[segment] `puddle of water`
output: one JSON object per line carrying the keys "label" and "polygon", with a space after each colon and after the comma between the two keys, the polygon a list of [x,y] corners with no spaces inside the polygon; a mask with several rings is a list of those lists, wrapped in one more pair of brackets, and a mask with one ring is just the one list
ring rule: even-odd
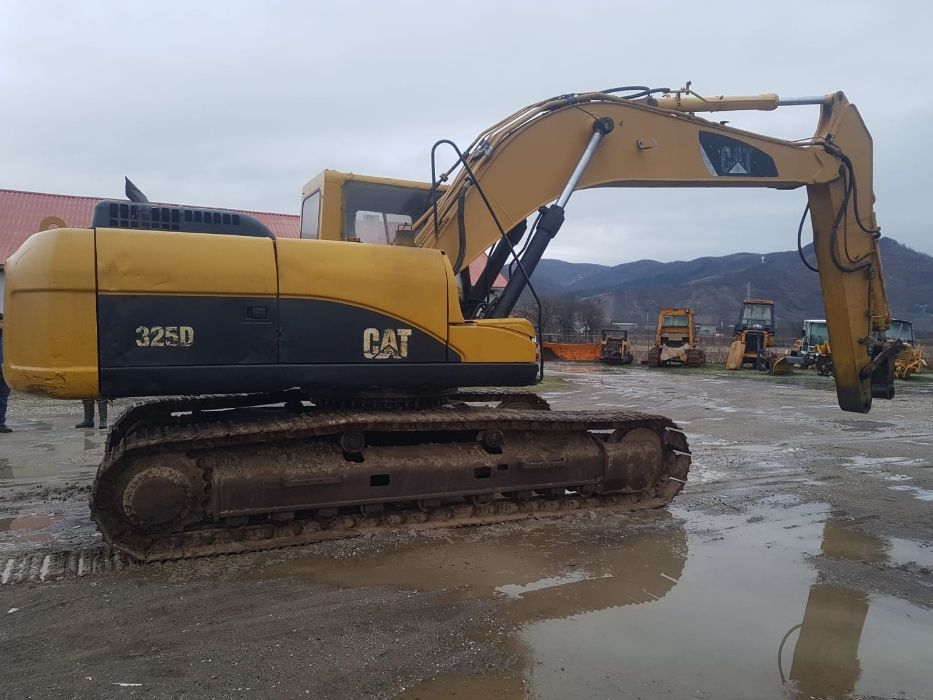
{"label": "puddle of water", "polygon": [[890,543],[889,555],[892,561],[900,563],[908,563],[913,562],[923,566],[933,568],[933,548],[928,544],[924,546],[917,542],[910,540],[899,538],[891,538]]}
{"label": "puddle of water", "polygon": [[[820,584],[813,570],[804,563],[807,554],[823,553],[882,561],[887,557],[883,542],[849,532],[838,526],[824,527],[825,512],[814,511],[812,506],[796,506],[748,524],[748,515],[709,517],[705,526],[723,535],[712,542],[690,535],[689,556],[679,581],[666,595],[649,604],[604,609],[560,619],[543,620],[526,626],[521,636],[533,655],[529,688],[535,698],[616,697],[629,693],[643,697],[701,697],[786,698],[788,691],[802,697],[844,698],[851,692],[889,697],[896,691],[919,697],[930,690],[929,651],[933,646],[933,613],[901,600]],[[783,638],[781,666],[776,662]]]}
{"label": "puddle of water", "polygon": [[585,580],[608,577],[610,574],[598,575],[591,575],[581,571],[579,572],[572,572],[564,575],[546,578],[523,585],[513,584],[508,584],[496,587],[496,591],[505,595],[510,598],[517,599],[521,598],[529,592],[552,588]]}
{"label": "puddle of water", "polygon": [[889,560],[888,543],[876,537],[848,528],[844,523],[829,519],[824,526],[821,550],[824,555],[836,559],[860,561],[868,563],[885,563]]}
{"label": "puddle of water", "polygon": [[927,502],[933,502],[933,490],[925,489],[919,487],[907,485],[899,485],[897,486],[889,486],[889,490],[909,492],[916,499]]}
{"label": "puddle of water", "polygon": [[77,478],[87,473],[90,464],[95,466],[99,459],[95,453],[102,452],[106,431],[95,433],[91,441],[73,428],[74,417],[65,415],[53,420],[20,420],[11,434],[3,436],[3,456],[0,460],[0,480],[15,480],[19,481],[42,479]]}
{"label": "puddle of water", "polygon": [[899,564],[915,563],[924,566],[933,567],[933,547],[911,540],[900,538],[883,539],[852,529],[844,521],[828,520],[824,528],[821,550],[824,555],[836,559],[859,561],[876,564],[894,563]]}
{"label": "puddle of water", "polygon": [[[794,647],[787,679],[796,685],[798,697],[842,698],[854,693],[883,697],[924,697],[930,686],[929,654],[923,664],[921,649],[930,650],[933,615],[902,600],[887,596],[869,596],[860,591],[825,585],[813,585],[810,590],[802,623],[788,632],[787,641]],[[781,665],[787,662],[789,653],[785,647]]]}
{"label": "puddle of water", "polygon": [[[508,677],[477,676],[474,685],[458,676],[442,675],[411,688],[404,697],[520,697],[524,691],[536,698],[639,696],[643,697],[844,698],[850,694],[922,696],[930,688],[929,651],[933,646],[933,612],[901,600],[823,583],[808,561],[810,555],[876,563],[931,557],[929,552],[909,540],[888,542],[852,529],[853,522],[832,519],[824,504],[800,504],[792,498],[770,498],[734,515],[709,515],[676,509],[634,517],[610,514],[460,532],[381,545],[378,550],[328,555],[305,553],[269,564],[256,574],[263,578],[296,577],[348,587],[393,586],[422,591],[439,589],[454,598],[495,597],[501,601],[497,615],[506,628],[516,628],[525,658],[526,686]],[[491,637],[484,643],[501,643],[501,637]],[[472,631],[484,640],[487,630]]]}
{"label": "puddle of water", "polygon": [[481,698],[492,700],[519,700],[525,697],[524,686],[522,679],[491,675],[471,675],[448,673],[426,680],[404,691],[396,697],[400,700],[433,700],[441,698],[462,698],[466,700]]}
{"label": "puddle of water", "polygon": [[49,527],[52,522],[52,518],[44,515],[31,515],[13,518],[0,518],[0,531],[15,531],[26,530],[31,531],[44,529]]}
{"label": "puddle of water", "polygon": [[587,516],[503,528],[463,531],[447,542],[421,538],[370,555],[339,559],[310,553],[263,567],[257,575],[263,578],[297,577],[344,587],[393,586],[420,591],[444,589],[451,598],[501,597],[510,601],[504,610],[510,622],[517,624],[614,607],[644,603],[661,598],[673,588],[682,573],[686,556],[686,531],[666,510],[640,515],[603,513],[597,516],[598,526]]}
{"label": "puddle of water", "polygon": [[904,457],[869,457],[860,455],[856,455],[848,458],[849,466],[859,469],[868,469],[874,467],[883,467],[891,465],[904,466],[909,466],[921,464],[922,460]]}
{"label": "puddle of water", "polygon": [[[903,482],[912,481],[914,477],[896,472],[892,473],[885,471],[885,467],[894,467],[909,466],[922,468],[926,466],[925,460],[921,459],[901,457],[875,457],[853,456],[848,459],[849,468],[879,479],[890,482]],[[933,490],[907,484],[900,483],[896,485],[887,486],[890,490],[909,493],[918,500],[926,502],[933,502]]]}
{"label": "puddle of water", "polygon": [[841,419],[833,421],[843,430],[848,431],[867,431],[871,432],[884,430],[889,428],[896,427],[896,424],[888,422],[869,420],[858,420]]}

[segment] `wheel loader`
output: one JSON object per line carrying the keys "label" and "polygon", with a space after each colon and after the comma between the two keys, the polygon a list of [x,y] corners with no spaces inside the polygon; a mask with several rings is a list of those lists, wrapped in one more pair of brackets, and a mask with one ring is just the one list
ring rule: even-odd
{"label": "wheel loader", "polygon": [[909,379],[912,374],[918,373],[928,366],[923,356],[923,350],[918,347],[914,336],[912,322],[893,318],[886,334],[888,338],[901,341],[904,348],[897,354],[895,364],[895,375],[897,379]]}
{"label": "wheel loader", "polygon": [[801,358],[800,365],[805,369],[814,366],[816,359],[821,350],[825,350],[828,343],[827,323],[825,319],[805,319],[803,323],[800,339],[795,342],[795,347],[791,354]]}
{"label": "wheel loader", "polygon": [[[574,190],[598,187],[660,186],[806,188],[826,317],[833,338],[839,407],[867,413],[874,398],[893,398],[894,349],[883,333],[889,321],[873,206],[871,139],[855,107],[841,94],[783,100],[776,95],[701,97],[688,88],[676,91],[638,87],[562,95],[529,105],[486,129],[466,148],[442,139],[431,150],[431,180],[425,183],[325,171],[302,189],[300,240],[275,239],[259,221],[233,211],[152,203],[134,187],[123,200],[101,202],[87,228],[48,229],[29,238],[5,265],[5,378],[13,388],[65,399],[130,397],[139,400],[113,423],[91,495],[91,513],[106,542],[141,561],[259,550],[394,529],[412,530],[560,515],[580,508],[657,508],[670,502],[686,482],[691,453],[682,430],[648,405],[616,410],[555,410],[529,389],[543,376],[536,323],[511,316],[521,294],[534,292],[534,269],[564,221]],[[772,110],[800,104],[818,105],[821,114],[813,139],[792,142],[742,131],[698,114],[745,109]],[[492,283],[507,263],[514,270],[501,294],[492,294]],[[485,270],[474,283],[468,268],[486,250]],[[452,166],[439,167],[440,154],[451,154]]]}
{"label": "wheel loader", "polygon": [[649,349],[642,363],[651,367],[664,367],[677,366],[698,367],[706,365],[705,352],[698,347],[698,338],[695,326],[695,315],[693,309],[679,308],[665,308],[659,312],[656,332],[653,346]]}
{"label": "wheel loader", "polygon": [[816,366],[818,374],[831,374],[831,358],[828,341],[827,325],[825,319],[805,319],[803,323],[801,335],[794,343],[792,348],[788,354],[777,359],[772,365],[772,373],[784,373],[791,372],[794,367],[805,369]]}

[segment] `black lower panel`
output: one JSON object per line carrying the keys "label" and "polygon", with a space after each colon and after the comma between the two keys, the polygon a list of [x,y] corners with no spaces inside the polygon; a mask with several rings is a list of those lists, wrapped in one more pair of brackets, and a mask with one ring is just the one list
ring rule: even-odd
{"label": "black lower panel", "polygon": [[481,386],[527,386],[535,383],[538,370],[537,364],[515,363],[380,363],[374,364],[189,366],[100,368],[101,394],[108,398],[139,396],[154,396],[275,391],[296,387],[338,390],[446,388]]}
{"label": "black lower panel", "polygon": [[277,311],[275,297],[230,297],[177,295],[102,295],[98,297],[100,367],[154,367],[229,364],[256,364],[275,363],[278,358],[278,343],[275,320]]}
{"label": "black lower panel", "polygon": [[400,320],[377,311],[331,300],[280,298],[279,305],[280,340],[280,362],[288,364],[366,362],[375,360],[397,363],[434,363],[447,361],[447,344]]}

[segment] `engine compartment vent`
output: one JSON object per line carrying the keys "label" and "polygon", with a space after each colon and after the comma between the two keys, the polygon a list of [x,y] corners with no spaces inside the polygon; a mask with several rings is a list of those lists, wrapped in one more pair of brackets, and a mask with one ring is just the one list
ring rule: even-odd
{"label": "engine compartment vent", "polygon": [[262,223],[250,215],[221,210],[185,207],[152,203],[140,203],[116,200],[105,200],[96,205],[91,225],[95,228],[113,228],[201,233],[209,233],[274,238],[273,233]]}

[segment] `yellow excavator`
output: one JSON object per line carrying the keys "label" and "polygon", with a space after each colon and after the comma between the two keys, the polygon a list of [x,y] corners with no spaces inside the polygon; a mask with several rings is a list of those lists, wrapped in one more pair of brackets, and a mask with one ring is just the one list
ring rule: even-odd
{"label": "yellow excavator", "polygon": [[[150,397],[127,410],[112,426],[91,496],[91,513],[106,541],[138,560],[153,560],[264,549],[392,528],[413,529],[556,515],[583,507],[647,508],[668,504],[684,485],[691,456],[683,432],[667,417],[632,411],[554,411],[533,392],[483,388],[533,386],[543,375],[535,325],[511,314],[525,290],[535,296],[532,273],[563,222],[573,191],[593,187],[664,186],[807,188],[821,288],[833,343],[839,405],[846,411],[868,412],[873,397],[892,398],[894,351],[882,333],[889,321],[873,208],[871,139],[855,107],[840,92],[817,98],[699,96],[688,86],[681,90],[624,88],[555,97],[527,106],[483,131],[465,150],[444,139],[431,148],[431,183],[406,182],[325,171],[303,188],[300,240],[275,239],[259,222],[236,212],[150,203],[136,188],[128,188],[129,201],[103,201],[87,229],[61,228],[34,234],[6,265],[4,376],[13,388],[61,398]],[[811,140],[792,142],[750,133],[697,117],[698,113],[799,105],[818,105],[822,116]],[[492,283],[509,260],[515,269],[502,293],[492,294]],[[473,284],[468,266],[486,250],[489,261]],[[454,165],[439,172],[436,159],[441,148],[455,154]]]}

